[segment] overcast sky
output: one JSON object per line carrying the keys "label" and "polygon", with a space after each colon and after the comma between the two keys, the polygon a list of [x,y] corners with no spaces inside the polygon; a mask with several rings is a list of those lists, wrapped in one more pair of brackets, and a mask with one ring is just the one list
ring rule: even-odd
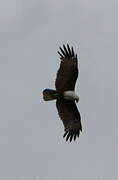
{"label": "overcast sky", "polygon": [[[83,180],[118,180],[118,79],[118,0],[111,0],[45,0],[1,0],[0,3],[0,111],[0,180],[72,180],[76,179]],[[77,141],[70,144],[63,139],[63,125],[58,116],[56,111],[55,102],[44,102],[42,99],[42,90],[45,88],[53,88],[57,70],[60,62],[57,52],[59,47],[64,43],[68,43],[73,46],[80,59],[79,65],[80,71],[79,78],[76,86],[76,90],[80,98],[78,105],[82,118],[83,131]]]}

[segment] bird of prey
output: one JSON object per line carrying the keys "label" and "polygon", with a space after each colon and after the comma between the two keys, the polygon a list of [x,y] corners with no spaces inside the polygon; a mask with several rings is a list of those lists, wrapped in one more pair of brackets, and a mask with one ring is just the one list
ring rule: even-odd
{"label": "bird of prey", "polygon": [[67,44],[67,46],[63,45],[63,47],[60,47],[60,51],[58,51],[58,53],[60,56],[60,61],[61,59],[59,70],[58,70],[56,79],[55,84],[56,90],[49,89],[45,89],[43,92],[43,99],[46,101],[52,100],[56,100],[56,106],[59,116],[63,123],[65,132],[63,136],[66,140],[67,142],[69,139],[70,143],[73,139],[75,141],[78,136],[79,138],[80,131],[82,131],[81,118],[80,114],[76,105],[76,102],[80,101],[78,96],[75,92],[75,86],[78,75],[78,61],[77,54],[75,54],[73,47],[69,48],[71,47]]}

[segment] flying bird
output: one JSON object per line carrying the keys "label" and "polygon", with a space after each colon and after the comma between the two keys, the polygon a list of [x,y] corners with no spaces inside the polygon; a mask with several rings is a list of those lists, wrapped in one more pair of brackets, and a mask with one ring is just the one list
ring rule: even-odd
{"label": "flying bird", "polygon": [[73,139],[75,141],[77,137],[79,138],[80,131],[82,131],[81,118],[79,111],[76,104],[79,100],[79,98],[77,94],[75,92],[75,87],[76,81],[78,77],[78,61],[77,54],[75,54],[73,47],[69,48],[71,47],[67,44],[67,46],[63,45],[63,47],[60,47],[60,51],[58,51],[58,53],[60,56],[60,61],[61,59],[59,70],[57,71],[57,75],[55,83],[56,90],[49,89],[45,89],[43,92],[43,99],[46,101],[52,100],[56,100],[56,106],[59,116],[63,123],[65,132],[63,136],[65,139],[66,137],[66,141],[70,140],[70,143]]}

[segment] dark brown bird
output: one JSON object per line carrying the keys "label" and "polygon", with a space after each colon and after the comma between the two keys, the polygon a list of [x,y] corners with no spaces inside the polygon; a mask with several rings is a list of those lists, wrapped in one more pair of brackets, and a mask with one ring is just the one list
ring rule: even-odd
{"label": "dark brown bird", "polygon": [[79,137],[80,131],[82,131],[81,118],[80,114],[76,105],[76,102],[80,101],[78,96],[75,92],[75,86],[78,75],[78,61],[77,54],[74,53],[73,46],[71,49],[67,43],[67,48],[64,44],[62,49],[60,46],[60,51],[58,51],[59,56],[60,54],[60,59],[61,61],[59,70],[58,70],[56,79],[55,84],[56,90],[49,89],[45,89],[43,92],[43,98],[45,101],[54,100],[55,98],[56,102],[56,106],[58,111],[59,116],[63,123],[65,128],[65,132],[63,136],[65,139],[66,137],[66,141],[70,140],[70,143],[72,140],[76,140],[76,137]]}

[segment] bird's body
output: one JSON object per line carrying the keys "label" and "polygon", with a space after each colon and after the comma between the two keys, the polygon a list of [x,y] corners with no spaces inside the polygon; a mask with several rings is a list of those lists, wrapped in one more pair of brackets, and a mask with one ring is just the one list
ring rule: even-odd
{"label": "bird's body", "polygon": [[74,100],[72,101],[76,100],[77,103],[79,100],[79,96],[74,92],[76,91],[65,91],[62,93],[55,90],[49,89],[45,89],[43,92],[43,99],[46,101],[58,99],[62,98],[66,100]]}
{"label": "bird's body", "polygon": [[56,105],[60,118],[63,122],[65,129],[64,137],[66,137],[66,142],[69,138],[70,142],[77,137],[79,137],[80,131],[82,131],[81,121],[81,117],[76,105],[75,101],[77,102],[79,101],[79,97],[78,96],[75,92],[75,85],[78,75],[78,63],[77,54],[76,56],[72,47],[71,50],[68,44],[67,45],[67,49],[65,45],[63,45],[63,49],[60,47],[61,54],[60,52],[58,52],[60,56],[61,61],[59,70],[58,70],[56,79],[55,84],[56,90],[49,89],[45,89],[43,92],[43,98],[45,101],[56,100]]}

